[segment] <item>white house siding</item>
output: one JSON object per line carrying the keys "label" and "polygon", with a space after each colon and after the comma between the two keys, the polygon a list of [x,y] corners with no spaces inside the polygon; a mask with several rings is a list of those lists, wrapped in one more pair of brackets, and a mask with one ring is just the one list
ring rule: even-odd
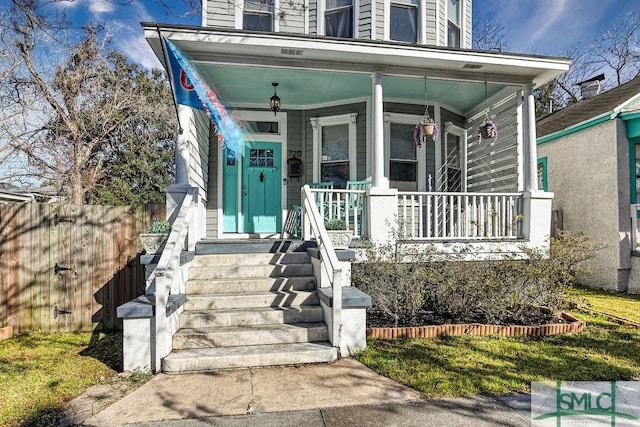
{"label": "white house siding", "polygon": [[504,102],[491,110],[492,120],[497,123],[499,134],[497,140],[491,139],[478,140],[476,131],[485,118],[485,113],[483,112],[470,119],[467,128],[467,156],[468,162],[467,177],[467,187],[470,192],[513,192],[518,191],[518,182],[520,166],[517,162],[518,157],[518,134],[519,128],[517,110],[521,97],[519,92],[504,100]]}
{"label": "white house siding", "polygon": [[372,0],[361,0],[359,4],[359,13],[358,38],[371,39],[372,13]]}
{"label": "white house siding", "polygon": [[385,7],[384,4],[384,0],[371,0],[376,2],[375,11],[376,20],[375,18],[376,34],[376,40],[384,40],[384,27],[385,23],[384,14]]}
{"label": "white house siding", "polygon": [[437,45],[437,10],[436,12],[438,0],[426,0],[425,15],[426,22],[425,39],[425,44],[430,45]]}
{"label": "white house siding", "polygon": [[288,33],[303,34],[305,33],[304,22],[304,5],[302,1],[296,1],[290,2],[287,0],[281,0],[279,10],[281,12],[281,16],[279,20],[279,31]]}
{"label": "white house siding", "polygon": [[213,1],[209,0],[207,4],[207,26],[231,28],[235,28],[235,18],[236,2],[238,0],[217,0]]}
{"label": "white house siding", "polygon": [[619,119],[606,122],[543,144],[538,145],[538,158],[547,157],[547,168],[548,190],[554,193],[553,209],[562,209],[564,229],[576,232],[583,232],[597,242],[607,244],[607,247],[599,251],[596,258],[586,263],[593,273],[580,276],[579,280],[585,285],[615,291],[627,291],[631,248],[628,236],[630,228],[629,199],[629,170],[628,147],[624,126]]}
{"label": "white house siding", "polygon": [[436,0],[438,9],[436,19],[438,19],[436,30],[437,32],[437,44],[441,46],[447,46],[447,23],[446,6],[447,0]]}
{"label": "white house siding", "polygon": [[309,34],[312,35],[317,35],[317,0],[309,0]]}
{"label": "white house siding", "polygon": [[472,0],[464,0],[463,11],[463,30],[462,28],[463,36],[462,45],[461,47],[469,49],[473,48],[472,47]]}

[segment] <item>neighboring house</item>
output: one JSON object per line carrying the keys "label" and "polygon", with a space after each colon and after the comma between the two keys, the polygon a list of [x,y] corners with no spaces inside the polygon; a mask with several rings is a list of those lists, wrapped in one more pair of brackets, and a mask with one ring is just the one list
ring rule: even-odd
{"label": "neighboring house", "polygon": [[[598,252],[597,257],[587,263],[593,273],[579,277],[581,282],[590,286],[620,292],[640,293],[640,259],[638,255],[637,207],[640,199],[640,77],[601,94],[593,96],[539,119],[537,125],[539,168],[544,189],[554,193],[553,209],[561,212],[562,228],[576,232],[584,232],[596,242],[605,243],[606,247]],[[591,89],[592,81],[587,81]]]}
{"label": "neighboring house", "polygon": [[23,188],[10,185],[0,185],[0,204],[7,203],[21,203],[42,202],[51,203],[64,201],[66,199],[57,195],[57,191],[52,187],[28,188]]}
{"label": "neighboring house", "polygon": [[[320,255],[311,255],[318,284],[327,299],[321,299],[330,344],[346,353],[364,345],[348,335],[351,315],[341,308],[342,298],[353,291],[342,277],[348,274],[348,263],[339,262],[325,233],[324,220],[333,216],[343,217],[357,237],[384,242],[401,224],[408,239],[479,260],[520,252],[522,245],[546,249],[550,225],[551,196],[537,189],[535,119],[533,89],[568,70],[569,59],[471,50],[472,0],[350,0],[238,1],[203,1],[202,27],[142,23],[146,38],[163,64],[183,54],[197,71],[243,125],[245,146],[235,150],[221,146],[206,114],[200,109],[178,104],[178,115],[182,130],[177,142],[176,181],[168,190],[167,211],[173,224],[173,233],[148,286],[155,315],[164,317],[167,287],[177,307],[183,274],[174,274],[182,240],[198,254],[242,250],[231,245],[256,243],[254,239],[273,239],[296,232],[288,220],[301,213],[303,240],[315,239]],[[184,322],[184,314],[179,322],[157,318],[153,323],[164,338],[155,337],[152,370],[160,369],[160,360],[177,345],[170,337]],[[435,120],[440,136],[416,148],[414,126],[426,115]],[[174,66],[173,86],[180,98],[193,89],[193,83]],[[478,139],[478,127],[489,118],[498,125],[498,137]],[[321,182],[333,182],[333,188],[318,188]],[[162,363],[170,369],[173,353]],[[175,283],[159,286],[172,276]],[[356,336],[361,337],[364,319],[360,324]],[[202,272],[192,268],[189,278]],[[280,109],[270,108],[275,100]],[[239,263],[245,256],[234,256]]]}

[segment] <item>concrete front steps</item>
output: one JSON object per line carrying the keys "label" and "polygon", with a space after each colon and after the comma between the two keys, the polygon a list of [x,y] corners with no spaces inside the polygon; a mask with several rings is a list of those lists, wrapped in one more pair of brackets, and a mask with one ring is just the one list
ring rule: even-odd
{"label": "concrete front steps", "polygon": [[306,252],[272,253],[268,252],[236,253],[213,253],[204,250],[204,254],[196,255],[189,273],[190,278],[186,286],[187,299],[184,310],[180,317],[181,327],[173,337],[173,351],[162,361],[162,370],[167,373],[206,371],[231,368],[330,362],[337,359],[337,349],[330,345],[322,308],[320,307],[310,259]]}

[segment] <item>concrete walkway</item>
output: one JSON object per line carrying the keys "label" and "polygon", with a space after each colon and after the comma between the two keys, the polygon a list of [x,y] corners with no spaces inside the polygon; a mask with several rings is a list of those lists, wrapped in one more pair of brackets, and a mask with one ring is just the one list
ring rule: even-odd
{"label": "concrete walkway", "polygon": [[158,374],[145,384],[96,414],[83,420],[77,419],[72,423],[90,426],[122,426],[126,425],[179,427],[198,426],[440,426],[478,425],[529,426],[528,405],[515,398],[505,401],[487,397],[455,399],[420,399],[419,392],[377,374],[353,359],[342,359],[327,365],[305,365],[297,367],[253,368],[194,374],[169,375]]}

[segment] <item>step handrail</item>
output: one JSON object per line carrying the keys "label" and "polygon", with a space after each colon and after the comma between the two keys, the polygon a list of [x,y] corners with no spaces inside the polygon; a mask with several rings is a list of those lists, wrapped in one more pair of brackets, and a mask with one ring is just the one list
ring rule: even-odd
{"label": "step handrail", "polygon": [[180,269],[180,258],[195,210],[196,188],[191,187],[187,190],[176,217],[172,224],[170,233],[157,265],[147,280],[147,294],[154,294],[153,300],[155,319],[155,342],[152,347],[153,354],[152,359],[156,365],[151,370],[159,372],[161,364],[161,359],[172,351],[172,333],[166,312],[169,296],[173,293],[183,293],[184,289],[180,289],[182,273]]}
{"label": "step handrail", "polygon": [[331,328],[331,342],[333,346],[340,349],[341,343],[342,319],[342,269],[340,265],[333,246],[328,234],[309,185],[304,185],[302,189],[303,229],[308,229],[315,238],[320,254],[320,269],[326,271],[332,290],[332,305],[331,310],[332,316],[330,328]]}

